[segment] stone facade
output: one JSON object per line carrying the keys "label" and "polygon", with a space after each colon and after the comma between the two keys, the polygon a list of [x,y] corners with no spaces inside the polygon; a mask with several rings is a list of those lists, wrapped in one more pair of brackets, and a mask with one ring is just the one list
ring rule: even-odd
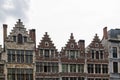
{"label": "stone facade", "polygon": [[[14,28],[13,26],[13,30],[9,33],[11,34],[7,35],[7,25],[3,25],[4,34],[3,38],[4,36],[4,46],[1,59],[2,60],[5,62],[3,66],[4,66],[4,74],[5,76],[3,80],[36,80],[34,79],[35,77],[35,67],[34,69],[35,65],[34,67],[35,61],[35,42],[30,35],[29,33],[28,35],[28,30],[27,32],[25,27],[24,29],[24,26],[20,19],[19,19],[17,23],[17,25],[16,23]],[[31,33],[35,33],[35,30],[31,30],[34,31]],[[36,35],[31,35],[34,36]]]}
{"label": "stone facade", "polygon": [[107,32],[107,28],[106,26],[103,30],[103,35],[104,33],[102,42],[105,47],[107,50],[109,54],[109,66],[110,80],[120,80],[120,29],[112,29],[108,31]]}

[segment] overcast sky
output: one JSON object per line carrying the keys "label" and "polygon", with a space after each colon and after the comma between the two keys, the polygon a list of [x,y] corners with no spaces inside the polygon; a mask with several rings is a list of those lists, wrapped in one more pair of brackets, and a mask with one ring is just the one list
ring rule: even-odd
{"label": "overcast sky", "polygon": [[70,34],[73,33],[75,40],[76,38],[76,42],[80,39],[84,39],[86,44],[86,46],[91,42],[96,33],[97,33],[100,39],[102,39],[103,32],[103,28],[107,26],[109,31],[109,29],[112,29],[119,28],[120,26],[120,0],[0,0],[0,26],[1,24],[0,31],[0,35],[1,33],[0,40],[0,41],[1,46],[3,41],[2,30],[2,24],[6,23],[7,25],[8,23],[8,34],[14,26],[14,25],[18,19],[21,19],[27,29],[35,28],[36,30],[37,42],[37,46],[45,33],[47,31],[53,41],[58,50],[59,49],[60,51],[61,47],[64,47],[70,37]]}

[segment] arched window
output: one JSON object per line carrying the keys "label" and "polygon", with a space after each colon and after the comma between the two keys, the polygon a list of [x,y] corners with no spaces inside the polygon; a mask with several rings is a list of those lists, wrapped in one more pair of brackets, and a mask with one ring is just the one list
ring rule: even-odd
{"label": "arched window", "polygon": [[20,34],[18,34],[18,43],[22,43],[23,42],[22,35]]}

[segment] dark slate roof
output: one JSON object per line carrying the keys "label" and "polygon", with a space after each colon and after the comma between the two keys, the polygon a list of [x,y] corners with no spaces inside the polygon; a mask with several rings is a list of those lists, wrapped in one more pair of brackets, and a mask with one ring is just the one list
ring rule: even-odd
{"label": "dark slate roof", "polygon": [[120,29],[111,29],[109,32],[110,38],[117,38],[118,35],[120,35]]}

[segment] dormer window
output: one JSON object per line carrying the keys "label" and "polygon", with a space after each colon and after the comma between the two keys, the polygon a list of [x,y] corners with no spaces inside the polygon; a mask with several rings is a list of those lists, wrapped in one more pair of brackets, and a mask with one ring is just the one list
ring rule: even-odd
{"label": "dormer window", "polygon": [[27,38],[28,37],[24,36],[24,42],[27,42]]}
{"label": "dormer window", "polygon": [[18,43],[21,43],[19,44],[23,43],[23,39],[22,34],[18,34]]}
{"label": "dormer window", "polygon": [[16,36],[13,36],[13,41],[16,42]]}

